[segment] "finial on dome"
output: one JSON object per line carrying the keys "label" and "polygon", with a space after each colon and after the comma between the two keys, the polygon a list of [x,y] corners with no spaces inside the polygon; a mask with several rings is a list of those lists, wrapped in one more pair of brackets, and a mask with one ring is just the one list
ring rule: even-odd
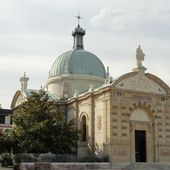
{"label": "finial on dome", "polygon": [[84,49],[83,42],[83,37],[85,34],[85,30],[82,28],[81,28],[79,24],[80,24],[80,19],[83,17],[80,17],[79,11],[77,16],[75,16],[78,20],[78,25],[74,30],[72,33],[72,35],[74,38],[73,50],[74,49],[79,50],[83,50]]}
{"label": "finial on dome", "polygon": [[23,75],[24,79],[26,76],[26,72],[24,72],[24,77]]}
{"label": "finial on dome", "polygon": [[78,14],[79,15],[75,16],[78,20],[78,27],[80,27],[80,19],[82,19],[82,17],[81,17],[78,9]]}
{"label": "finial on dome", "polygon": [[106,77],[108,78],[110,74],[109,71],[109,66],[107,66],[106,70],[107,68]]}

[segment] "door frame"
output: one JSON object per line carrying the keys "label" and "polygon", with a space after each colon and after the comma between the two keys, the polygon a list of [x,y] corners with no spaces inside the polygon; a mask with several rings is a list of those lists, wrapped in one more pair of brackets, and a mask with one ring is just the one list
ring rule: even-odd
{"label": "door frame", "polygon": [[[145,130],[135,130],[135,160],[136,162],[146,162],[147,158],[147,154],[145,153],[147,153],[146,146],[146,135],[147,135]],[[140,143],[141,138],[141,136],[143,141],[142,142],[144,144],[143,147],[141,146],[141,141]],[[140,161],[139,160],[137,161],[138,157],[137,159],[137,154],[139,154],[138,156],[140,157]],[[141,147],[142,149],[143,150],[145,151],[141,152],[141,149],[138,148]],[[136,145],[137,143],[138,145],[138,146]],[[139,151],[139,153],[136,152]]]}
{"label": "door frame", "polygon": [[135,149],[135,130],[144,130],[146,133],[146,162],[153,162],[154,160],[154,151],[153,134],[153,128],[151,127],[149,122],[135,121],[131,121],[130,126],[130,141],[131,139],[130,144],[131,158],[131,162],[136,162]]}

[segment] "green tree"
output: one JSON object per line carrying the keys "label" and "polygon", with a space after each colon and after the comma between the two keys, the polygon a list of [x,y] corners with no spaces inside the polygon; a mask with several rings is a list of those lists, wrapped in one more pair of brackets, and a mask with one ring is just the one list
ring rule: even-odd
{"label": "green tree", "polygon": [[61,153],[71,153],[75,150],[77,146],[78,136],[78,132],[76,127],[73,121],[67,122],[66,117],[64,113],[60,111],[56,111],[56,106],[54,102],[50,100],[48,95],[43,91],[41,90],[37,92],[32,92],[32,95],[28,98],[26,102],[21,105],[14,111],[13,118],[13,122],[15,126],[13,129],[12,135],[15,139],[15,146],[16,147],[12,146],[15,153],[19,152],[26,153],[44,153],[51,152],[56,154]]}
{"label": "green tree", "polygon": [[0,135],[0,153],[5,153],[3,152],[10,153],[12,148],[14,148],[15,144],[16,144],[14,140],[15,140],[14,136],[13,135],[13,130],[11,129],[6,129],[3,134],[1,132]]}

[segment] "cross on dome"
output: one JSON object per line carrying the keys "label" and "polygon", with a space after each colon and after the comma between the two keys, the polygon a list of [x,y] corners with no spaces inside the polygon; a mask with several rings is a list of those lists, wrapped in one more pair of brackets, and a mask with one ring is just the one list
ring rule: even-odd
{"label": "cross on dome", "polygon": [[74,38],[73,50],[74,49],[79,49],[83,50],[84,49],[83,42],[83,37],[85,34],[85,30],[82,29],[84,28],[81,28],[79,24],[80,24],[80,20],[82,17],[81,18],[78,10],[78,14],[79,15],[75,16],[78,20],[78,25],[72,33],[72,35]]}
{"label": "cross on dome", "polygon": [[79,15],[75,16],[78,20],[78,27],[80,24],[80,19],[82,19],[82,17],[81,17],[78,9],[78,14]]}

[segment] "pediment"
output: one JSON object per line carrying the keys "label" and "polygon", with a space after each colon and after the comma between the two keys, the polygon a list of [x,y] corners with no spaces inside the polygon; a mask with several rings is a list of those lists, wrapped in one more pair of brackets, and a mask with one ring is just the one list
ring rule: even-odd
{"label": "pediment", "polygon": [[114,81],[112,85],[115,87],[125,89],[139,91],[152,93],[165,94],[169,94],[170,89],[169,88],[161,79],[154,75],[149,73],[133,72],[129,73],[128,73],[120,77],[116,80]]}
{"label": "pediment", "polygon": [[[36,92],[36,90],[30,89],[25,89],[24,91],[18,90],[15,94],[12,100],[11,105],[11,109],[13,109],[20,105],[26,101],[27,101],[27,97],[28,99],[32,94],[33,91]],[[53,100],[57,101],[59,99],[51,93],[52,92],[47,91],[48,97],[49,95],[49,100],[51,101],[55,101]]]}
{"label": "pediment", "polygon": [[20,95],[17,100],[16,102],[16,106],[20,105],[21,104],[26,101],[26,97],[25,97],[22,95]]}
{"label": "pediment", "polygon": [[24,94],[20,91],[17,91],[14,96],[11,104],[11,109],[13,109],[21,104],[26,101],[26,99],[25,95],[22,95]]}

